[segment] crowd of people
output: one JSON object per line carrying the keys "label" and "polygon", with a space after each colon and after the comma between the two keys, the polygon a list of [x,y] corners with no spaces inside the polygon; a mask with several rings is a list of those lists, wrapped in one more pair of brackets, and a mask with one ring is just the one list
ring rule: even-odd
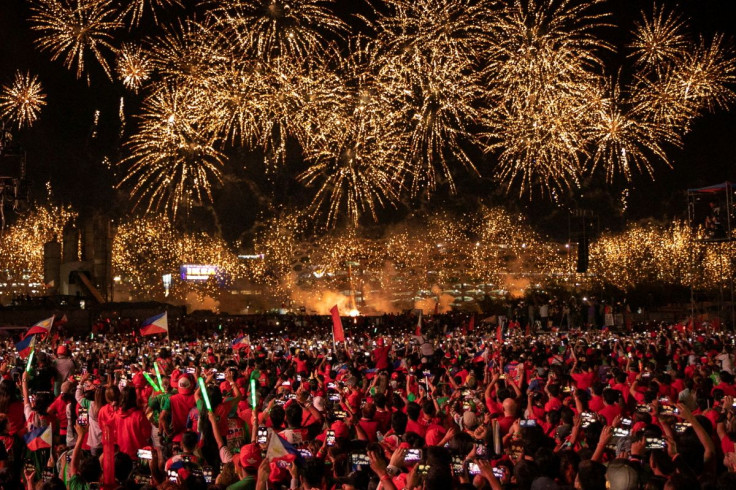
{"label": "crowd of people", "polygon": [[736,488],[736,420],[733,334],[676,325],[655,325],[636,329],[550,332],[501,329],[458,319],[430,318],[419,331],[416,318],[406,315],[375,322],[365,318],[346,325],[347,341],[333,343],[328,321],[300,320],[237,331],[221,325],[164,336],[141,337],[132,332],[102,333],[77,339],[51,336],[37,341],[31,355],[21,358],[10,340],[1,345],[0,390],[0,486],[4,489],[186,488],[249,489],[435,489],[603,490]]}

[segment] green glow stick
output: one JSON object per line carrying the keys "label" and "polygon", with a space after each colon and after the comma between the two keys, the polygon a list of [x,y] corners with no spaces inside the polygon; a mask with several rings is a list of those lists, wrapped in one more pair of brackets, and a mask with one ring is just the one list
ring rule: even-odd
{"label": "green glow stick", "polygon": [[254,410],[256,406],[256,381],[253,377],[250,381],[251,397],[251,405]]}
{"label": "green glow stick", "polygon": [[155,373],[158,381],[158,385],[162,388],[159,390],[163,392],[163,385],[161,375],[159,369],[159,368],[156,362],[154,362]]}
{"label": "green glow stick", "polygon": [[201,393],[208,411],[212,412],[211,404],[210,401],[207,390],[202,377],[198,377],[198,382],[200,387]]}
{"label": "green glow stick", "polygon": [[146,380],[151,386],[155,391],[161,391],[161,390],[152,379],[148,373],[144,372],[143,374]]}
{"label": "green glow stick", "polygon": [[26,368],[26,372],[30,373],[31,371],[32,363],[35,352],[35,349],[33,349],[30,354],[27,363]]}

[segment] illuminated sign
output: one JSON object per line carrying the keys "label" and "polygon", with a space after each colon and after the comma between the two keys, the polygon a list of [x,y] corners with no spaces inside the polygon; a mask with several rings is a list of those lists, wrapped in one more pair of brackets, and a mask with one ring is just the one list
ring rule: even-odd
{"label": "illuminated sign", "polygon": [[190,264],[184,264],[180,269],[181,279],[185,281],[206,281],[211,278],[216,278],[220,271],[219,267],[212,265]]}

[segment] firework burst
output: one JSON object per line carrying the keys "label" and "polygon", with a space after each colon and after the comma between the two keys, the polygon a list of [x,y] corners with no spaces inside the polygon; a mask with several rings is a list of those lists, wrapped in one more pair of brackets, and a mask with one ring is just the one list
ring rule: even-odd
{"label": "firework burst", "polygon": [[130,27],[139,25],[146,11],[150,11],[153,19],[154,23],[158,25],[157,11],[176,6],[183,7],[181,0],[130,0],[128,5],[125,9],[122,14],[124,16],[130,15]]}
{"label": "firework burst", "polygon": [[112,73],[105,55],[107,51],[114,51],[112,44],[114,30],[122,26],[112,0],[34,0],[31,8],[33,12],[31,19],[33,29],[40,32],[41,36],[35,42],[42,51],[50,51],[52,60],[63,58],[64,66],[71,70],[76,66],[76,75],[79,79],[85,71],[86,58],[90,55],[94,57],[110,80],[112,80]]}
{"label": "firework burst", "polygon": [[638,64],[643,65],[656,66],[662,63],[675,62],[681,59],[682,55],[689,46],[688,38],[685,33],[686,25],[682,17],[673,11],[668,13],[662,5],[658,8],[655,4],[651,18],[642,12],[642,18],[636,25],[633,33],[634,39],[630,46],[633,56]]}
{"label": "firework burst", "polygon": [[35,74],[32,78],[29,73],[24,74],[19,71],[17,71],[13,83],[9,85],[4,85],[0,94],[0,118],[3,118],[17,125],[19,129],[32,126],[38,118],[42,107],[46,105],[46,96],[43,92],[42,86]]}
{"label": "firework burst", "polygon": [[333,110],[323,114],[322,130],[319,138],[315,140],[306,153],[307,161],[311,163],[311,167],[297,178],[309,186],[314,186],[318,189],[312,204],[314,209],[327,209],[327,222],[332,225],[341,212],[345,212],[352,223],[356,225],[363,214],[368,213],[375,219],[377,209],[398,199],[401,179],[401,169],[397,167],[402,149],[402,143],[384,125],[386,108],[380,95],[380,89],[368,67],[371,63],[366,52],[359,50],[354,57],[347,61],[341,71],[345,85],[342,91],[333,94],[336,98]]}
{"label": "firework burst", "polygon": [[491,104],[486,116],[487,151],[499,150],[496,174],[508,188],[519,184],[520,193],[530,193],[535,189],[565,189],[578,184],[588,153],[585,143],[586,118],[599,81],[596,72],[603,64],[599,57],[600,52],[609,49],[609,45],[594,35],[593,31],[605,26],[604,17],[590,11],[601,2],[594,1],[577,4],[567,1],[543,3],[531,0],[507,6],[499,16],[495,25],[491,52],[485,75],[491,95]]}
{"label": "firework burst", "polygon": [[314,0],[233,0],[225,4],[215,3],[210,15],[232,41],[232,46],[238,46],[245,55],[264,60],[271,60],[283,57],[304,59],[323,53],[331,41],[339,39],[348,31],[348,26],[327,7],[334,1]]}
{"label": "firework burst", "polygon": [[116,67],[118,75],[124,86],[128,89],[137,93],[144,83],[150,79],[152,70],[149,55],[139,46],[135,45],[125,44],[121,48],[118,54]]}
{"label": "firework burst", "polygon": [[165,210],[175,217],[182,209],[186,211],[193,205],[212,200],[211,187],[222,182],[222,169],[224,157],[215,147],[215,139],[200,128],[208,126],[203,114],[211,114],[207,101],[200,98],[198,92],[174,87],[162,86],[146,99],[140,119],[139,131],[126,143],[131,155],[120,164],[128,166],[128,172],[118,186],[132,183],[131,195],[140,204],[145,205],[147,212]]}

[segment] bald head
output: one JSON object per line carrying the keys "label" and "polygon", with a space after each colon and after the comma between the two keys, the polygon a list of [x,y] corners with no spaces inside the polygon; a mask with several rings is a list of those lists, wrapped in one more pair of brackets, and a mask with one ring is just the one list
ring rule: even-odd
{"label": "bald head", "polygon": [[506,398],[502,404],[504,416],[516,416],[517,408],[517,404],[515,400],[511,398]]}

